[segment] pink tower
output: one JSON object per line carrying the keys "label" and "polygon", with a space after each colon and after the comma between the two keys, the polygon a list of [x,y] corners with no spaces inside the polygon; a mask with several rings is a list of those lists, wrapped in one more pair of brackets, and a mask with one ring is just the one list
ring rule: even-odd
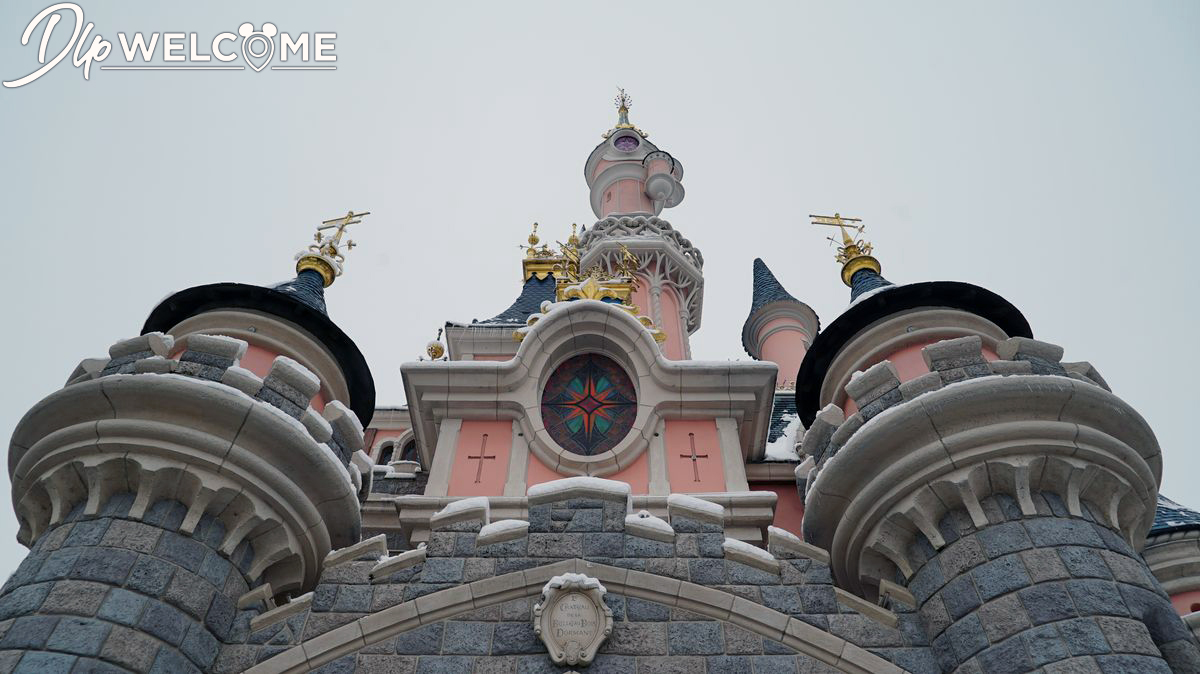
{"label": "pink tower", "polygon": [[580,237],[581,262],[584,268],[597,264],[611,270],[619,263],[626,249],[638,259],[637,277],[639,288],[633,300],[667,335],[662,351],[667,358],[678,360],[690,358],[689,335],[699,328],[703,293],[702,254],[666,221],[658,217],[662,209],[677,206],[684,198],[682,163],[650,142],[646,133],[629,122],[628,114],[632,99],[622,89],[615,100],[618,111],[618,121],[615,127],[604,134],[604,141],[593,150],[583,168],[593,211],[599,220]]}

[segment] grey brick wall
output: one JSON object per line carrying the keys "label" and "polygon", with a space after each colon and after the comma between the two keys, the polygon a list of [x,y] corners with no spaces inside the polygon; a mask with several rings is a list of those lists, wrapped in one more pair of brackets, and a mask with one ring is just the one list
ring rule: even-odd
{"label": "grey brick wall", "polygon": [[1055,493],[1034,494],[1041,516],[1025,518],[1008,497],[989,498],[984,504],[990,525],[976,530],[965,511],[951,511],[938,526],[948,545],[936,552],[922,537],[909,552],[920,565],[908,586],[920,604],[920,621],[941,671],[1012,673],[1037,671],[1092,672],[1147,672],[1200,671],[1200,655],[1195,642],[1143,561],[1118,534],[1102,525],[1088,512],[1086,519],[1072,518]]}
{"label": "grey brick wall", "polygon": [[[246,643],[226,646],[214,666],[216,672],[236,672],[306,640],[380,610],[437,591],[500,574],[541,566],[574,557],[690,581],[722,590],[797,617],[854,642],[912,671],[937,669],[916,612],[901,613],[898,629],[887,628],[845,607],[836,600],[829,567],[806,559],[786,559],[779,576],[723,559],[723,527],[678,517],[671,522],[677,532],[675,544],[650,541],[624,533],[625,505],[583,498],[531,507],[528,537],[482,548],[474,544],[479,522],[464,522],[432,531],[427,547],[427,561],[373,584],[367,576],[377,559],[353,561],[326,570],[314,592],[310,611],[283,623],[249,634]],[[614,631],[587,672],[754,674],[835,672],[822,663],[737,626],[675,608],[611,592],[605,597],[614,614]],[[396,636],[325,665],[321,672],[501,672],[518,673],[563,672],[573,669],[553,667],[540,640],[533,634],[531,611],[536,598],[525,598],[479,609]]]}
{"label": "grey brick wall", "polygon": [[47,531],[33,546],[28,556],[0,591],[0,672],[194,672],[211,670],[224,641],[235,638],[236,598],[249,589],[244,572],[253,560],[249,544],[241,544],[230,560],[216,551],[226,532],[221,522],[205,515],[191,537],[177,532],[187,510],[176,501],[160,501],[152,506],[141,521],[126,518],[134,495],[124,493],[113,497],[95,517],[83,517],[81,503],[62,524]]}

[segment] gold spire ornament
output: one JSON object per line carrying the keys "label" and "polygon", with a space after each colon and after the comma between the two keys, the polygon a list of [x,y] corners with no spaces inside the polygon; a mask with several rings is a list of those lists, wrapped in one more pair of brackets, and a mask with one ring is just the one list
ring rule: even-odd
{"label": "gold spire ornament", "polygon": [[[338,276],[342,275],[345,258],[344,254],[358,245],[348,238],[343,245],[343,240],[348,226],[360,223],[370,212],[355,213],[352,209],[345,216],[323,221],[317,228],[314,238],[316,243],[309,246],[307,250],[296,255],[296,273],[306,270],[315,271],[321,275],[324,287],[330,286]],[[327,234],[326,230],[336,230],[331,234]]]}
{"label": "gold spire ornament", "polygon": [[437,338],[427,343],[426,352],[432,360],[440,360],[445,354],[445,348],[441,341],[443,329],[439,328]]}
{"label": "gold spire ornament", "polygon": [[618,93],[614,99],[614,103],[618,110],[618,121],[614,128],[603,134],[602,137],[606,139],[612,136],[612,134],[621,129],[630,129],[634,131],[644,138],[648,138],[648,134],[635,126],[629,121],[629,109],[633,104],[632,98],[623,88],[617,87]]}
{"label": "gold spire ornament", "polygon": [[[841,217],[839,212],[831,216],[809,215],[814,225],[838,227],[841,234],[841,241],[828,236],[829,241],[838,246],[835,258],[842,266],[841,277],[846,286],[851,286],[851,281],[855,273],[864,269],[871,269],[877,274],[881,274],[881,266],[878,260],[871,255],[873,248],[872,244],[862,239],[861,235],[865,228],[861,219]],[[849,231],[854,231],[853,237]]]}
{"label": "gold spire ornament", "polygon": [[526,281],[533,277],[544,280],[554,272],[556,266],[561,260],[560,256],[551,250],[547,244],[538,245],[541,241],[537,234],[538,223],[534,222],[532,231],[527,238],[528,245],[519,246],[526,250],[526,255],[522,262],[523,272],[522,282]]}

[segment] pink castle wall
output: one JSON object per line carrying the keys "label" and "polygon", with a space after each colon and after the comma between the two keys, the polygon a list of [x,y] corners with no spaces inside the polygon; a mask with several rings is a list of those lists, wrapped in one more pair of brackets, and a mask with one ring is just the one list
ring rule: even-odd
{"label": "pink castle wall", "polygon": [[[685,493],[724,491],[726,487],[719,437],[715,421],[711,420],[666,420],[665,443],[669,484],[672,492]],[[707,455],[707,458],[696,459],[694,469],[691,457],[691,438],[694,434],[696,455]],[[700,480],[696,480],[697,470]]]}
{"label": "pink castle wall", "polygon": [[[512,422],[504,420],[498,421],[486,421],[464,420],[459,433],[447,492],[448,496],[502,495],[507,476],[512,440]],[[492,456],[492,459],[484,459],[482,470],[478,469],[480,460],[468,458],[480,455],[481,445],[485,456]],[[486,434],[487,439],[485,447],[482,440]]]}
{"label": "pink castle wall", "polygon": [[[628,483],[633,494],[646,494],[648,490],[648,452],[643,452],[633,463],[616,473],[604,476],[604,478]],[[542,483],[564,478],[571,476],[556,473],[553,469],[547,466],[535,455],[531,453],[527,475],[527,487]]]}
{"label": "pink castle wall", "polygon": [[765,483],[757,483],[751,482],[748,487],[753,491],[770,491],[776,493],[778,497],[773,524],[776,526],[802,537],[802,524],[804,508],[795,484]]}

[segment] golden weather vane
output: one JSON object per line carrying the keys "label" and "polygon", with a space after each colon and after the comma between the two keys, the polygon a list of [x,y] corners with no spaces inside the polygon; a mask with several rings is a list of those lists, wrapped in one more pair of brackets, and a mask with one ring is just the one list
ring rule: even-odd
{"label": "golden weather vane", "polygon": [[843,265],[842,278],[845,284],[849,286],[854,273],[863,269],[871,269],[881,274],[881,265],[872,255],[873,245],[860,237],[865,229],[861,219],[844,217],[837,212],[833,216],[809,215],[812,224],[839,228],[841,235],[840,241],[832,237],[826,237],[830,242],[838,247],[835,259]]}
{"label": "golden weather vane", "polygon": [[[336,278],[342,274],[345,259],[344,254],[358,245],[352,240],[342,241],[348,227],[361,222],[370,212],[355,213],[352,209],[345,216],[323,221],[314,235],[315,244],[309,246],[308,250],[297,255],[296,273],[307,269],[318,272],[322,277],[327,288]],[[336,230],[331,234],[325,234],[326,230]]]}

